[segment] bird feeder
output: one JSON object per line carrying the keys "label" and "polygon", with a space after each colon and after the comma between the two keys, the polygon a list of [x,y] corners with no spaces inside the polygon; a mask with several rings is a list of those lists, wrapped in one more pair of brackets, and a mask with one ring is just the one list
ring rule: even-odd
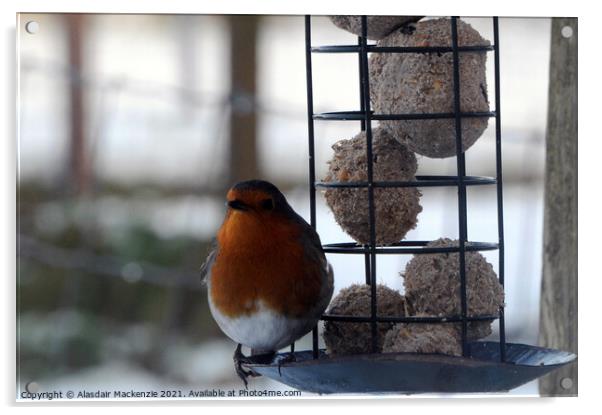
{"label": "bird feeder", "polygon": [[[316,227],[316,189],[367,188],[369,235],[369,243],[335,243],[324,245],[324,252],[331,254],[363,255],[365,262],[365,283],[371,287],[370,314],[365,316],[323,315],[321,320],[354,323],[370,323],[372,353],[341,356],[333,356],[318,348],[318,329],[313,330],[313,350],[277,354],[270,363],[258,360],[244,366],[257,373],[301,390],[316,393],[463,393],[508,391],[574,361],[577,357],[574,353],[506,342],[504,306],[494,315],[469,315],[467,301],[466,252],[497,250],[499,259],[498,278],[502,288],[504,284],[504,230],[501,137],[499,39],[498,17],[493,18],[493,44],[459,45],[458,17],[451,17],[451,46],[384,46],[368,43],[368,21],[366,16],[361,16],[361,32],[356,45],[311,46],[311,17],[306,15],[305,20],[310,209],[311,226]],[[458,255],[460,287],[458,294],[461,306],[460,314],[440,316],[378,316],[377,311],[376,255],[415,255],[453,252]],[[451,54],[453,73],[453,108],[452,112],[383,114],[371,111],[369,54]],[[407,181],[375,181],[373,169],[373,125],[374,121],[419,121],[447,120],[454,125],[457,174],[453,176],[423,175]],[[457,187],[459,239],[455,246],[432,245],[429,241],[402,241],[382,246],[377,245],[374,189],[383,188],[445,187]],[[315,176],[314,121],[360,121],[366,144],[367,178],[363,181],[319,182]],[[313,113],[312,53],[352,53],[358,55],[359,65],[360,111]],[[455,324],[461,327],[461,356],[409,353],[377,353],[378,322],[424,324]],[[470,112],[461,111],[460,54],[477,52],[494,54],[495,98],[495,111]],[[462,121],[495,118],[496,177],[466,176]],[[496,186],[498,238],[496,242],[469,241],[467,237],[467,212],[466,189],[471,186]],[[471,322],[496,320],[499,324],[499,341],[470,341],[468,329]]]}

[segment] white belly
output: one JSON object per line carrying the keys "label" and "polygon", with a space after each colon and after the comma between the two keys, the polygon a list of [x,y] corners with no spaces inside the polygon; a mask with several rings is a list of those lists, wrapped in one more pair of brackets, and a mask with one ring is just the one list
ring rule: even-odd
{"label": "white belly", "polygon": [[228,317],[218,311],[215,307],[209,295],[209,302],[211,313],[223,332],[234,341],[250,348],[265,351],[276,351],[289,345],[311,330],[317,321],[305,319],[288,318],[278,314],[269,309],[261,302],[258,304],[257,311],[252,314],[234,318]]}

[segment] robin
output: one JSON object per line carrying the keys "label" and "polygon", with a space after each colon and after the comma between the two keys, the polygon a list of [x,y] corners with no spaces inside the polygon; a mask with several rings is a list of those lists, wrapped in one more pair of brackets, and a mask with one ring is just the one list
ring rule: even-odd
{"label": "robin", "polygon": [[251,354],[273,356],[277,350],[288,346],[312,330],[329,303],[333,292],[333,271],[324,254],[319,236],[311,226],[293,210],[282,193],[271,182],[251,180],[237,183],[227,193],[227,212],[223,223],[217,234],[215,245],[202,267],[202,273],[208,289],[208,301],[212,315],[223,332],[238,344],[234,355],[235,371],[247,386],[247,376],[255,374],[242,368],[242,364],[250,361],[241,352],[241,345],[251,348]]}

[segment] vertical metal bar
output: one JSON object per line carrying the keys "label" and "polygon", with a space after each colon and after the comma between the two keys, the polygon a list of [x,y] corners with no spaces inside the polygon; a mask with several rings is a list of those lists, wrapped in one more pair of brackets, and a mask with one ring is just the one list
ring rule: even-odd
{"label": "vertical metal bar", "polygon": [[[371,268],[370,253],[365,251],[364,255],[364,259],[365,277],[365,283],[370,286],[371,280]],[[363,245],[368,248],[370,247],[365,245]]]}
{"label": "vertical metal bar", "polygon": [[[362,77],[362,55],[358,53],[358,72],[359,84],[360,106],[360,110],[363,114],[366,108],[364,98],[364,91]],[[366,252],[364,255],[365,281],[366,285],[370,285],[371,281],[371,268],[370,253]],[[366,121],[364,117],[361,121],[361,131],[366,131]],[[362,37],[358,35],[357,41],[360,48],[362,44]]]}
{"label": "vertical metal bar", "polygon": [[454,97],[454,106],[455,122],[458,188],[459,243],[459,264],[462,330],[462,350],[463,356],[467,357],[469,353],[467,341],[467,301],[465,255],[465,247],[467,236],[467,217],[466,194],[466,186],[464,182],[464,178],[466,173],[465,162],[465,157],[462,144],[462,135],[460,99],[459,55],[458,46],[457,17],[453,16],[451,21],[453,63]]}
{"label": "vertical metal bar", "polygon": [[307,15],[305,19],[306,68],[307,100],[308,134],[309,160],[309,180],[310,202],[310,223],[313,228],[316,229],[316,215],[315,182],[315,147],[314,143],[313,96],[312,56],[311,51],[311,16]]}
{"label": "vertical metal bar", "polygon": [[378,351],[377,336],[377,323],[376,319],[377,315],[376,278],[376,232],[374,198],[373,173],[372,136],[371,122],[370,99],[367,42],[367,16],[361,16],[362,31],[362,35],[360,39],[360,54],[361,66],[360,74],[363,96],[364,108],[363,113],[365,122],[367,167],[368,198],[370,240],[370,276],[371,298],[371,338],[372,342],[371,346],[373,354]]}
{"label": "vertical metal bar", "polygon": [[[364,92],[362,81],[362,58],[361,54],[358,54],[359,78],[359,82],[360,104],[360,110],[363,114],[364,110],[365,112]],[[366,123],[365,119],[361,119],[361,131],[366,131]],[[362,38],[358,35],[357,41],[360,48],[362,44]]]}
{"label": "vertical metal bar", "polygon": [[[499,50],[499,34],[498,17],[493,17],[494,45],[494,62],[495,84],[495,109],[496,131],[496,168],[497,192],[498,239],[499,269],[498,274],[500,283],[504,288],[504,274],[505,270],[504,265],[505,258],[504,249],[504,232],[503,209],[503,191],[502,168],[501,132],[500,77]],[[500,356],[502,363],[506,360],[504,307],[502,306],[499,311],[499,327],[500,349]]]}
{"label": "vertical metal bar", "polygon": [[[309,162],[309,182],[310,204],[310,224],[316,230],[316,208],[315,185],[315,148],[314,144],[313,95],[312,67],[311,44],[311,15],[305,15],[305,43],[306,65],[307,102],[308,132]],[[317,359],[319,354],[318,337],[318,329],[316,325],[312,332],[313,357]],[[294,345],[291,349],[294,350]]]}

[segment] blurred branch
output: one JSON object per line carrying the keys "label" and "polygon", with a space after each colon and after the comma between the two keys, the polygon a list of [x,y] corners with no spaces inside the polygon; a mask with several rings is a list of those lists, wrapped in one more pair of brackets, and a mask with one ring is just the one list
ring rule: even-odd
{"label": "blurred branch", "polygon": [[55,268],[76,271],[83,271],[98,275],[127,281],[127,276],[124,270],[127,265],[134,263],[139,266],[140,276],[133,282],[142,282],[165,287],[185,286],[192,289],[201,290],[200,273],[186,270],[181,270],[165,267],[139,260],[127,260],[118,256],[100,255],[81,249],[70,249],[60,248],[23,234],[18,234],[17,239],[18,259],[27,259]]}
{"label": "blurred branch", "polygon": [[[186,96],[186,107],[210,107],[217,108],[225,114],[234,97],[212,93],[207,91],[190,89],[190,86],[169,84],[153,81],[140,80],[111,75],[88,77],[58,63],[40,59],[23,58],[22,65],[23,72],[37,72],[50,77],[61,76],[71,83],[78,83],[83,85],[87,88],[94,88],[107,91],[116,90],[128,94],[153,99],[157,99],[166,101],[170,100],[183,105],[181,96]],[[273,116],[301,121],[306,121],[305,108],[290,102],[274,101],[267,103],[259,101],[253,96],[253,104],[257,112],[268,114]]]}
{"label": "blurred branch", "polygon": [[71,83],[81,84],[87,88],[101,88],[114,89],[148,98],[165,99],[165,95],[169,95],[175,100],[181,102],[181,95],[187,94],[187,105],[196,106],[220,106],[229,104],[229,98],[223,95],[197,90],[192,90],[186,85],[176,85],[154,81],[141,80],[119,76],[113,76],[109,75],[101,76],[97,74],[93,76],[87,76],[73,67],[64,65],[58,62],[46,59],[36,59],[24,57],[21,63],[23,73],[36,71],[51,77],[61,76]]}
{"label": "blurred branch", "polygon": [[[49,77],[63,76],[68,82],[84,84],[86,88],[93,88],[111,90],[117,90],[123,93],[156,100],[169,101],[182,105],[182,96],[186,95],[186,105],[196,107],[211,107],[219,109],[222,113],[226,113],[232,103],[233,97],[201,90],[194,90],[188,85],[178,85],[161,82],[135,79],[122,76],[102,75],[86,76],[69,67],[57,62],[46,59],[23,57],[21,61],[21,70],[24,75],[30,72],[37,72]],[[305,107],[292,102],[272,100],[268,102],[258,100],[255,95],[253,102],[256,112],[273,116],[302,122],[306,121]],[[540,146],[541,137],[537,135],[518,136],[508,133],[508,127],[504,139],[506,143],[526,144]],[[323,112],[329,110],[327,107],[316,107],[316,112]]]}

